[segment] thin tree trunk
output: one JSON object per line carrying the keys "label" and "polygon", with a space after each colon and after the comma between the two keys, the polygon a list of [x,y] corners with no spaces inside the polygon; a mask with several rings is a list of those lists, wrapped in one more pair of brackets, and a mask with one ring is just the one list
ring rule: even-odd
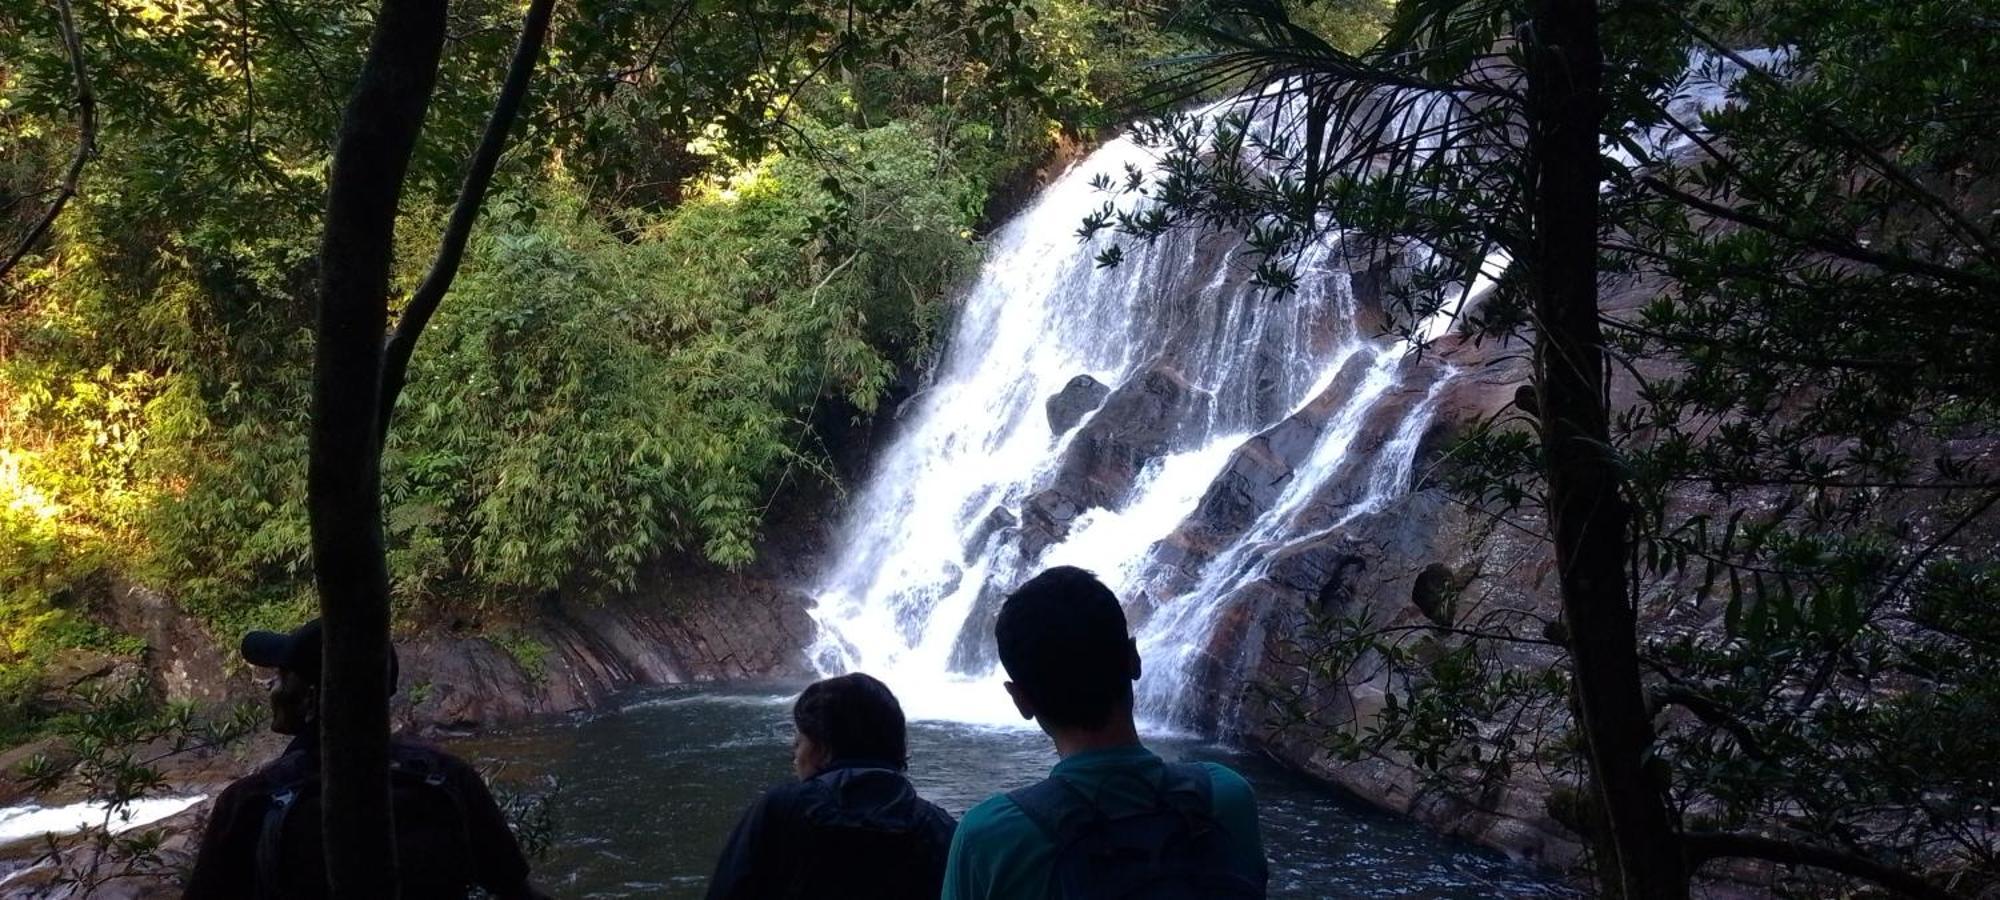
{"label": "thin tree trunk", "polygon": [[326,225],[320,249],[320,295],[308,488],[315,576],[324,624],[321,724],[324,837],[329,896],[346,900],[381,900],[396,897],[395,850],[388,783],[389,587],[380,508],[380,382],[397,209],[405,174],[434,86],[447,21],[445,0],[383,0],[364,66],[344,113],[330,173]]}
{"label": "thin tree trunk", "polygon": [[96,152],[97,123],[96,103],[69,0],[57,0],[58,26],[71,66],[75,89],[74,100],[79,131],[77,148],[53,199],[40,217],[0,265],[0,282],[30,253],[59,217],[70,200],[77,195],[83,169]]}
{"label": "thin tree trunk", "polygon": [[1598,44],[1596,6],[1592,0],[1541,0],[1534,5],[1527,36],[1533,236],[1526,268],[1533,284],[1536,321],[1535,366],[1550,519],[1573,666],[1574,687],[1592,780],[1609,833],[1604,842],[1613,858],[1604,860],[1604,889],[1626,898],[1687,898],[1687,878],[1661,787],[1644,766],[1654,736],[1640,682],[1636,626],[1627,577],[1629,512],[1620,494],[1620,476],[1609,443],[1605,361],[1598,317],[1597,277],[1601,51]]}

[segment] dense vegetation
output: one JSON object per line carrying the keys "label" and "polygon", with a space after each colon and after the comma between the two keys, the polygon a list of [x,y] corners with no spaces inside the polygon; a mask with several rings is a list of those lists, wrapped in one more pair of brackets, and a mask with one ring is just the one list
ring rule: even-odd
{"label": "dense vegetation", "polygon": [[[1160,105],[1265,81],[1281,101],[1233,121],[1170,118],[1149,130],[1168,151],[1148,212],[1082,223],[1117,246],[1193,225],[1248,233],[1271,290],[1295,285],[1288,259],[1335,224],[1417,263],[1389,299],[1405,337],[1483,267],[1498,284],[1450,338],[1532,348],[1534,381],[1515,408],[1471,431],[1432,476],[1491,521],[1554,545],[1563,617],[1471,617],[1419,639],[1362,618],[1321,621],[1308,667],[1334,681],[1363,666],[1395,672],[1392,701],[1377,721],[1307,723],[1339,755],[1392,754],[1471,799],[1530,766],[1581,789],[1549,812],[1592,844],[1607,893],[1677,899],[1709,861],[1742,857],[1802,867],[1775,886],[1809,895],[1866,883],[1920,896],[1979,892],[2000,883],[1992,761],[2000,756],[2000,572],[1995,571],[1995,298],[2000,296],[1989,122],[1999,10],[1982,1],[1736,0],[1689,4],[1427,0],[1387,3],[905,2],[823,5],[598,0],[563,9],[523,122],[450,299],[430,325],[384,449],[384,520],[399,613],[505,615],[548,588],[588,597],[625,587],[663,553],[740,566],[786,485],[829,477],[815,417],[868,414],[933,349],[949,292],[977,259],[977,233],[1055,148],[1120,115],[1134,90]],[[126,649],[90,612],[111,575],[162,586],[220,631],[306,616],[313,544],[305,503],[316,247],[338,100],[356,80],[371,18],[349,4],[119,1],[89,8],[0,0],[0,253],[0,356],[0,732],[30,724],[39,669],[75,647]],[[453,7],[446,58],[404,197],[396,303],[419,283],[519,11],[478,2]],[[1730,108],[1691,116],[1677,99],[1724,69],[1743,70]],[[1556,672],[1524,672],[1507,652],[1523,642],[1565,654]]]}
{"label": "dense vegetation", "polygon": [[[1085,140],[1139,81],[1138,63],[1173,51],[1148,4],[884,4],[857,21],[848,8],[636,2],[566,6],[459,280],[423,342],[385,459],[386,512],[396,595],[404,617],[483,609],[504,617],[513,601],[553,587],[587,597],[630,584],[640,564],[672,552],[741,565],[781,488],[828,476],[812,416],[866,416],[895,381],[931,353],[947,294],[972,266],[990,202],[1009,202],[1060,143]],[[304,500],[315,245],[339,100],[354,77],[371,18],[352,3],[107,3],[72,11],[89,103],[82,103],[58,8],[23,0],[0,9],[0,199],[7,252],[27,251],[0,287],[0,704],[15,724],[40,666],[67,647],[116,645],[88,611],[111,575],[166,589],[219,631],[298,620],[310,606],[310,544]],[[398,290],[415,287],[516,27],[506,5],[455,5],[448,48],[404,205]],[[93,143],[75,196],[40,242],[30,236],[84,139]]]}
{"label": "dense vegetation", "polygon": [[[1173,117],[1155,131],[1170,156],[1159,177],[1131,182],[1165,201],[1144,214],[1097,214],[1085,226],[1110,237],[1100,259],[1117,262],[1119,245],[1190,225],[1244,230],[1262,259],[1256,276],[1277,291],[1296,284],[1290,260],[1334,224],[1406,255],[1414,270],[1392,294],[1393,330],[1422,344],[1422,325],[1483,271],[1497,287],[1459,318],[1453,338],[1531,354],[1533,380],[1499,416],[1474,428],[1430,475],[1483,520],[1497,543],[1547,540],[1560,584],[1560,618],[1482,604],[1478,569],[1446,586],[1466,602],[1441,628],[1407,628],[1334,609],[1302,661],[1313,677],[1277,704],[1347,758],[1383,753],[1423,768],[1431,785],[1474,804],[1528,770],[1583,789],[1548,812],[1594,845],[1600,886],[1615,897],[1687,897],[1689,879],[1714,859],[1750,858],[1792,866],[1776,889],[1825,897],[1844,876],[1912,897],[1980,893],[2000,882],[1992,760],[2000,757],[2000,580],[1991,544],[2000,530],[1993,306],[2000,293],[1993,187],[2000,146],[1984,126],[1999,65],[1993,4],[1764,0],[1687,4],[1427,0],[1400,4],[1385,40],[1358,56],[1339,51],[1282,2],[1226,2],[1204,32],[1217,50],[1189,67],[1185,86],[1248,75],[1273,85],[1267,105],[1219,122]],[[1382,716],[1327,723],[1312,690],[1380,677],[1392,687]],[[1730,84],[1728,106],[1691,112],[1688,93]],[[1563,655],[1554,672],[1518,665],[1522,646]]]}

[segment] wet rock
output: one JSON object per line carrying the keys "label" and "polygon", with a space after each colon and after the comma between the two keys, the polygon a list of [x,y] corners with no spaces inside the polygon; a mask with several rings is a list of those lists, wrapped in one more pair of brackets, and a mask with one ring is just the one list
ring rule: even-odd
{"label": "wet rock", "polygon": [[1072,438],[1053,483],[1084,507],[1114,507],[1125,498],[1145,463],[1183,447],[1199,436],[1213,400],[1207,393],[1192,386],[1180,372],[1161,364],[1143,371],[1110,393],[1095,415]]}
{"label": "wet rock", "polygon": [[1451,568],[1441,563],[1432,563],[1419,573],[1412,588],[1411,601],[1431,621],[1441,626],[1449,626],[1454,622],[1457,594],[1455,582],[1456,576]]}
{"label": "wet rock", "polygon": [[614,693],[633,686],[719,680],[800,678],[810,674],[802,649],[811,641],[810,597],[767,583],[719,573],[705,583],[679,585],[679,602],[633,598],[599,604],[562,605],[514,631],[505,646],[490,638],[466,635],[427,637],[398,645],[404,672],[398,721],[417,730],[464,730],[541,715],[597,709]]}
{"label": "wet rock", "polygon": [[1067,536],[1070,525],[1085,507],[1081,501],[1059,488],[1050,488],[1031,495],[1023,502],[1020,524],[1020,551],[1024,559],[1032,559],[1039,555],[1048,547],[1060,542]]}
{"label": "wet rock", "polygon": [[993,629],[1000,609],[1012,586],[989,581],[981,585],[979,594],[961,627],[954,645],[949,665],[955,671],[981,671],[998,661]]}
{"label": "wet rock", "polygon": [[977,556],[989,539],[995,535],[1019,528],[1020,520],[1016,515],[1002,506],[996,506],[990,510],[973,532],[966,544],[968,556]]}
{"label": "wet rock", "polygon": [[1045,410],[1052,433],[1059,436],[1074,428],[1089,413],[1101,407],[1112,390],[1089,374],[1073,377],[1062,390],[1047,400]]}
{"label": "wet rock", "polygon": [[1366,374],[1367,362],[1358,354],[1349,360],[1321,393],[1295,413],[1245,442],[1233,455],[1219,477],[1208,487],[1188,525],[1216,535],[1234,535],[1242,532],[1279,497],[1292,478],[1295,468],[1308,457],[1330,418],[1352,394]]}
{"label": "wet rock", "polygon": [[1292,466],[1273,448],[1268,438],[1254,438],[1233,454],[1228,465],[1199,501],[1193,521],[1211,532],[1223,534],[1239,533],[1250,526],[1260,513],[1271,506],[1294,476]]}

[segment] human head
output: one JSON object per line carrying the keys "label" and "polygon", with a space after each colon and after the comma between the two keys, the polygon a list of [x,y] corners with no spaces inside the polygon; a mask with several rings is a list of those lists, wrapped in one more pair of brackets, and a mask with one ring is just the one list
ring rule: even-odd
{"label": "human head", "polygon": [[902,769],[907,765],[906,721],[899,703],[887,686],[867,674],[855,673],[818,681],[808,686],[794,703],[793,716],[797,731],[794,765],[800,778],[816,776],[835,760],[870,760]]}
{"label": "human head", "polygon": [[[271,688],[272,730],[280,734],[295,735],[307,732],[316,724],[319,708],[323,627],[319,619],[314,619],[287,633],[254,631],[245,635],[241,643],[241,655],[254,666],[278,670]],[[399,667],[393,646],[390,653],[389,694],[395,693]]]}
{"label": "human head", "polygon": [[1132,682],[1140,676],[1140,664],[1135,641],[1130,637],[1123,611],[1115,595],[1088,570],[1063,565],[1040,573],[1008,595],[995,622],[995,635],[999,656],[1010,680],[1007,687],[1023,717],[1035,718],[1047,729],[1097,729],[1113,723],[1119,714],[1129,715],[1133,705]]}

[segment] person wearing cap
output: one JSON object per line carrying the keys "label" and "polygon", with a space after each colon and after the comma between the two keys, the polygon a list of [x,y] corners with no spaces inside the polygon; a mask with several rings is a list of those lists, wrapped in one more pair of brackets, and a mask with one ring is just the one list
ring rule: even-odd
{"label": "person wearing cap", "polygon": [[[242,640],[241,655],[254,666],[275,670],[270,695],[272,731],[293,738],[278,758],[223,790],[212,807],[184,896],[188,900],[264,900],[270,898],[312,900],[326,895],[318,803],[321,625],[317,619],[287,633],[252,631]],[[461,900],[475,885],[504,900],[547,900],[529,881],[529,866],[502,813],[480,775],[467,764],[443,751],[398,739],[391,742],[392,795],[403,900]],[[390,691],[395,691],[396,659],[391,650]]]}

